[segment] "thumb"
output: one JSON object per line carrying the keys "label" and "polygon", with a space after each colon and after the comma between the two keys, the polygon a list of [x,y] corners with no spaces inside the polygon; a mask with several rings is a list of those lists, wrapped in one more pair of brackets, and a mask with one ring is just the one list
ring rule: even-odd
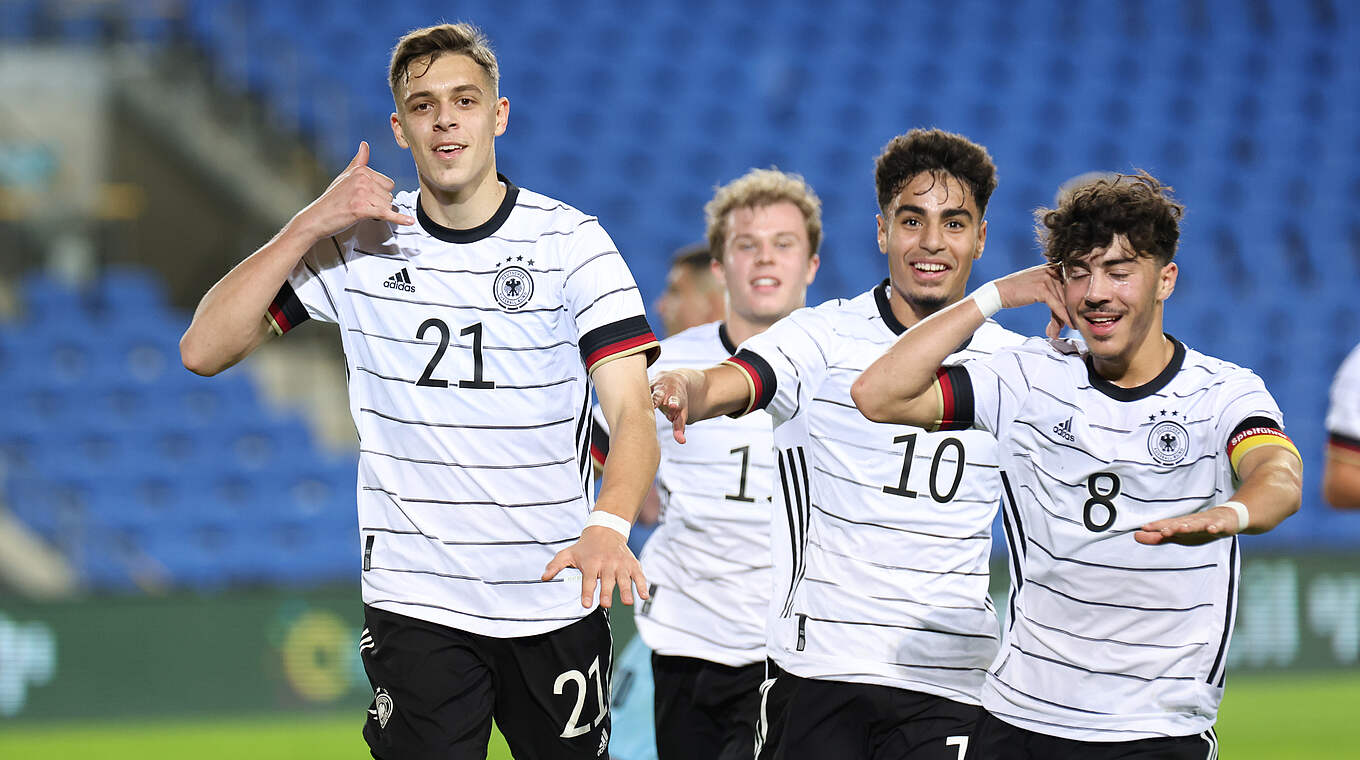
{"label": "thumb", "polygon": [[355,155],[346,168],[347,170],[357,167],[368,166],[370,151],[368,143],[362,140]]}

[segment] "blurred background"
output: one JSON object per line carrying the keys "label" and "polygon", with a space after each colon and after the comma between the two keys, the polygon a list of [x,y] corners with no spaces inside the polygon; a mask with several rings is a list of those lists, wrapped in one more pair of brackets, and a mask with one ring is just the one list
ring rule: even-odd
{"label": "blurred background", "polygon": [[[597,215],[623,251],[649,304],[662,292],[672,251],[703,236],[702,207],[714,188],[757,166],[802,173],[823,198],[826,238],[810,303],[866,291],[887,274],[874,240],[873,158],[890,138],[920,125],[958,131],[988,147],[1000,171],[975,284],[1039,261],[1031,214],[1076,174],[1144,168],[1173,187],[1187,207],[1178,259],[1182,276],[1167,311],[1167,330],[1197,349],[1256,369],[1277,398],[1307,465],[1303,511],[1270,534],[1246,539],[1242,594],[1230,663],[1238,680],[1278,696],[1298,686],[1305,705],[1360,699],[1360,515],[1331,511],[1318,492],[1330,378],[1360,334],[1360,4],[1344,0],[1029,0],[883,1],[408,0],[378,7],[355,0],[0,0],[0,640],[0,756],[119,757],[116,739],[141,726],[162,739],[192,724],[251,737],[253,752],[284,746],[320,719],[342,757],[366,756],[358,730],[370,695],[355,648],[360,620],[353,433],[335,329],[311,322],[212,381],[182,369],[176,344],[201,293],[318,194],[367,139],[374,167],[413,189],[414,165],[390,138],[387,55],[401,33],[440,21],[473,20],[493,39],[511,108],[509,130],[498,142],[498,168],[515,182]],[[1234,713],[1234,685],[1224,707],[1225,746],[1243,748],[1232,757],[1360,757],[1351,740],[1304,752],[1296,739],[1315,730],[1280,716],[1278,704]],[[1036,335],[1046,316],[1031,309],[1003,315],[1007,327]],[[310,739],[273,757],[318,757],[321,739]],[[85,750],[41,743],[57,734],[88,737]],[[197,757],[216,740],[193,739]]]}

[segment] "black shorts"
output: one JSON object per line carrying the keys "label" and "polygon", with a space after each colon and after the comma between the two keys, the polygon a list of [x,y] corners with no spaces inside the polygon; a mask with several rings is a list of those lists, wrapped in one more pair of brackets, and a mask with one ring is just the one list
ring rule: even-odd
{"label": "black shorts", "polygon": [[365,606],[366,625],[360,645],[361,658],[375,694],[363,732],[373,756],[382,760],[485,759],[493,717],[517,760],[606,757],[610,724],[608,708],[612,640],[606,611],[602,608],[563,628],[548,633],[516,638],[495,638],[471,633]]}
{"label": "black shorts", "polygon": [[654,688],[655,731],[658,760],[748,760],[752,756],[760,694],[759,688],[765,674],[764,663],[733,667],[695,658],[653,654],[652,663]]}
{"label": "black shorts", "polygon": [[777,760],[820,760],[827,757],[842,760],[962,760],[981,708],[933,695],[879,685],[801,678],[785,675],[796,682],[784,716],[784,731],[774,755]]}
{"label": "black shorts", "polygon": [[1218,740],[1212,729],[1194,736],[1144,739],[1121,742],[1098,742],[1074,740],[1051,736],[1012,725],[983,710],[978,722],[967,756],[967,760],[1212,760],[1218,758]]}
{"label": "black shorts", "polygon": [[756,760],[773,760],[785,726],[784,716],[798,678],[790,676],[772,660],[767,658],[765,665],[765,680],[760,684],[761,701],[758,714],[756,733],[755,754]]}

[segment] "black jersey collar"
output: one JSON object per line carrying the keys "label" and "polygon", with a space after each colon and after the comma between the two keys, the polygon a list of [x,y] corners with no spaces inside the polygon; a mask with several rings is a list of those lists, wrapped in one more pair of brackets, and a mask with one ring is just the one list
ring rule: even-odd
{"label": "black jersey collar", "polygon": [[[898,319],[892,311],[888,291],[890,280],[886,278],[873,289],[874,298],[880,315],[887,327],[896,335],[901,335],[907,328]],[[973,336],[971,334],[954,352],[962,351],[970,344]]]}
{"label": "black jersey collar", "polygon": [[735,355],[739,348],[733,343],[727,329],[726,322],[721,322],[718,328],[718,336],[725,351],[730,355]]}
{"label": "black jersey collar", "polygon": [[1172,336],[1164,333],[1165,337],[1172,341],[1174,347],[1173,356],[1164,369],[1154,378],[1141,386],[1126,388],[1116,385],[1098,374],[1095,369],[1089,350],[1085,358],[1089,380],[1092,386],[1114,400],[1126,402],[1140,400],[1156,393],[1169,384],[1182,367],[1186,351],[1185,346]]}
{"label": "black jersey collar", "polygon": [[508,218],[516,203],[519,188],[503,175],[498,173],[496,178],[504,184],[506,189],[505,195],[500,205],[490,219],[478,226],[468,229],[453,229],[434,222],[425,212],[418,196],[417,201],[417,220],[426,233],[444,242],[462,244],[475,242],[486,238],[498,231]]}

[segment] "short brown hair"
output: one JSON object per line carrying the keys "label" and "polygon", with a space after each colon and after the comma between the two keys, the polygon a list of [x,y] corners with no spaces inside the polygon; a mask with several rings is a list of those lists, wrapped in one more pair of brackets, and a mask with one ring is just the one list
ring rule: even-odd
{"label": "short brown hair", "polygon": [[741,177],[716,189],[715,195],[705,206],[708,248],[714,260],[722,261],[728,229],[728,216],[731,211],[741,208],[759,208],[786,202],[794,204],[803,215],[810,249],[809,256],[818,252],[822,234],[821,201],[802,176],[771,169],[751,169]]}
{"label": "short brown hair", "polygon": [[393,48],[389,70],[389,83],[395,101],[400,106],[401,99],[399,92],[409,79],[410,67],[414,64],[423,63],[427,69],[443,54],[460,54],[468,56],[484,70],[490,82],[493,96],[498,93],[499,73],[497,60],[486,35],[475,25],[463,22],[456,24],[442,24],[411,31],[402,37]]}
{"label": "short brown hair", "polygon": [[971,192],[980,216],[984,215],[991,194],[997,186],[996,167],[985,148],[960,135],[937,129],[913,129],[906,134],[895,137],[886,145],[876,160],[875,181],[879,208],[886,216],[889,212],[888,205],[920,173],[952,176]]}
{"label": "short brown hair", "polygon": [[1062,264],[1098,248],[1109,246],[1115,235],[1124,235],[1137,254],[1152,256],[1162,265],[1169,263],[1175,255],[1184,208],[1171,195],[1172,188],[1162,184],[1147,172],[1140,170],[1134,175],[1118,174],[1093,180],[1070,189],[1061,196],[1056,209],[1041,208],[1035,212],[1037,236],[1049,263]]}

